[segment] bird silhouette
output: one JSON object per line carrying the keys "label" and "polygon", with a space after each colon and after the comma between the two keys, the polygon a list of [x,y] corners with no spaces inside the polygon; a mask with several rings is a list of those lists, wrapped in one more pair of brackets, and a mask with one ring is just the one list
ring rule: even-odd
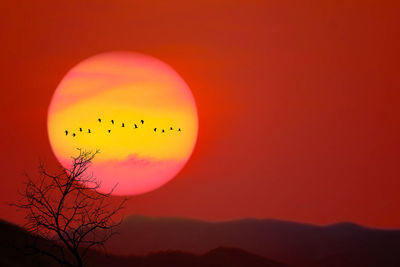
{"label": "bird silhouette", "polygon": [[111,120],[111,123],[114,124],[114,120]]}
{"label": "bird silhouette", "polygon": [[109,129],[108,132],[109,133],[112,131]]}
{"label": "bird silhouette", "polygon": [[125,127],[123,122],[121,127]]}
{"label": "bird silhouette", "polygon": [[68,135],[68,131],[66,130],[65,129],[65,134]]}
{"label": "bird silhouette", "polygon": [[173,127],[170,127],[170,130],[173,130]]}
{"label": "bird silhouette", "polygon": [[136,123],[135,125],[134,123],[134,127],[135,129],[138,128]]}
{"label": "bird silhouette", "polygon": [[163,134],[165,132],[163,128],[162,131]]}
{"label": "bird silhouette", "polygon": [[77,134],[73,133],[73,137],[77,136],[75,135]]}
{"label": "bird silhouette", "polygon": [[154,132],[156,132],[157,128],[154,128]]}
{"label": "bird silhouette", "polygon": [[178,128],[179,133],[181,130],[181,128]]}
{"label": "bird silhouette", "polygon": [[82,132],[82,128],[79,128],[80,132]]}
{"label": "bird silhouette", "polygon": [[92,130],[88,129],[88,133],[91,133],[91,131]]}
{"label": "bird silhouette", "polygon": [[141,120],[141,124],[144,124],[144,120]]}
{"label": "bird silhouette", "polygon": [[98,121],[101,122],[101,118],[98,118]]}

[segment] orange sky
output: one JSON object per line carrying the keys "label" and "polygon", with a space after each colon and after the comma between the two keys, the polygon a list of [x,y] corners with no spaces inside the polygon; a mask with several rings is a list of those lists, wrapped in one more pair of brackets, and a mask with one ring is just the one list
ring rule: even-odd
{"label": "orange sky", "polygon": [[398,1],[175,1],[103,1],[88,3],[65,1],[10,1],[2,4],[2,14],[0,18],[1,88],[0,107],[3,187],[0,197],[0,217],[20,223],[23,216],[5,203],[15,200],[23,179],[23,170],[33,173],[40,158],[55,163],[48,140],[46,128],[47,109],[53,92],[66,72],[80,61],[97,53],[113,50],[131,50],[149,54],[168,63],[181,75],[192,89],[198,107],[200,128],[197,147],[187,166],[175,179],[156,191],[132,198],[126,212],[158,216],[186,216],[211,220],[221,220],[246,217],[272,218],[324,224],[340,221],[351,221],[376,227],[400,227],[400,103],[400,25]]}

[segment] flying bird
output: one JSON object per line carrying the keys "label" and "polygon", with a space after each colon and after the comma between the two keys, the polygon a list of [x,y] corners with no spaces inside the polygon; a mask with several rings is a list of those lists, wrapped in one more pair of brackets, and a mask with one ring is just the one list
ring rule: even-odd
{"label": "flying bird", "polygon": [[82,132],[82,128],[79,128],[80,132]]}
{"label": "flying bird", "polygon": [[144,120],[141,120],[141,124],[144,124]]}
{"label": "flying bird", "polygon": [[162,131],[163,134],[165,132],[163,128]]}
{"label": "flying bird", "polygon": [[135,125],[134,123],[134,127],[135,129],[138,128],[136,123]]}
{"label": "flying bird", "polygon": [[88,129],[88,133],[91,133],[91,131],[92,130]]}
{"label": "flying bird", "polygon": [[111,123],[114,124],[114,120],[111,120]]}
{"label": "flying bird", "polygon": [[121,127],[125,127],[123,122]]}
{"label": "flying bird", "polygon": [[179,133],[181,130],[181,128],[178,128]]}
{"label": "flying bird", "polygon": [[101,118],[98,118],[98,121],[101,122]]}
{"label": "flying bird", "polygon": [[157,128],[154,128],[154,132],[156,132]]}
{"label": "flying bird", "polygon": [[68,131],[66,130],[65,129],[65,134],[68,135]]}
{"label": "flying bird", "polygon": [[75,135],[77,134],[73,133],[73,137],[77,136]]}
{"label": "flying bird", "polygon": [[109,133],[112,131],[109,129],[108,132]]}
{"label": "flying bird", "polygon": [[170,130],[173,130],[173,127],[170,127]]}

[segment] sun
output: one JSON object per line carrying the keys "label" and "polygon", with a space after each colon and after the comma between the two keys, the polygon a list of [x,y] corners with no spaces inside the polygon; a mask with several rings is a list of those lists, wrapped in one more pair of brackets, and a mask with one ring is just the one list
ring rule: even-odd
{"label": "sun", "polygon": [[198,119],[195,101],[190,89],[183,79],[167,64],[151,56],[130,52],[108,52],[91,57],[81,62],[70,70],[59,84],[52,98],[48,111],[48,133],[52,150],[63,167],[69,167],[71,157],[77,155],[77,148],[85,150],[100,150],[89,171],[101,181],[100,191],[107,192],[116,185],[113,195],[134,195],[149,192],[161,186],[176,176],[189,159],[196,143],[198,132]]}

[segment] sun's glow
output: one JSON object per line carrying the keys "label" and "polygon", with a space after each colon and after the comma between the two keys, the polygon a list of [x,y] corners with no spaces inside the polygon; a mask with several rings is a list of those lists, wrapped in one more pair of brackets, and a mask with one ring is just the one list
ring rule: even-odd
{"label": "sun's glow", "polygon": [[118,183],[113,194],[124,195],[141,194],[155,189],[164,184],[175,176],[186,163],[192,152],[197,138],[198,124],[196,105],[190,89],[180,76],[168,65],[152,57],[140,54],[127,52],[112,52],[95,56],[83,61],[68,72],[55,91],[48,111],[48,133],[53,151],[60,162],[67,168],[71,157],[77,154],[76,147],[88,150],[100,150],[92,165],[91,170],[102,183],[102,191],[106,192]]}

